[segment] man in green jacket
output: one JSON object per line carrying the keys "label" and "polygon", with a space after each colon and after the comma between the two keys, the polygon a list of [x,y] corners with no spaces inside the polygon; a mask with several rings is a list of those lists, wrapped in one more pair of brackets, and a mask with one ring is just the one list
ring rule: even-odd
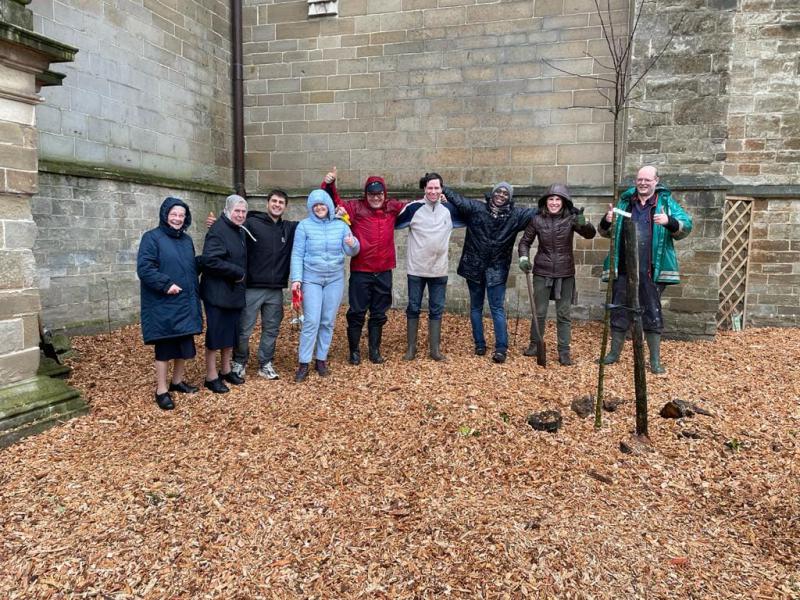
{"label": "man in green jacket", "polygon": [[[672,197],[668,189],[660,185],[656,167],[646,166],[638,171],[635,185],[621,195],[617,208],[630,213],[637,230],[639,262],[639,298],[642,311],[642,323],[649,349],[651,373],[660,374],[666,372],[660,362],[660,341],[663,325],[661,295],[666,285],[679,283],[678,263],[674,248],[673,241],[685,238],[692,230],[692,219]],[[627,272],[625,262],[624,240],[622,233],[623,219],[618,217],[614,233],[617,274],[613,284],[612,303],[618,307],[611,310],[611,323],[612,335],[611,350],[604,359],[605,365],[618,362],[631,321],[627,305]],[[613,212],[613,206],[609,204],[609,210],[600,222],[598,231],[602,237],[610,237]],[[609,260],[607,256],[604,267],[603,280],[608,280]]]}

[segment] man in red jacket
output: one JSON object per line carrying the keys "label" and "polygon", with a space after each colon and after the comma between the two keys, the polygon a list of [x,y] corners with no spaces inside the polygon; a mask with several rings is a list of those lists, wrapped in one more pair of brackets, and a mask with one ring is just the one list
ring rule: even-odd
{"label": "man in red jacket", "polygon": [[368,328],[369,361],[379,364],[385,361],[380,352],[382,329],[387,319],[386,313],[392,302],[392,271],[396,265],[396,257],[394,241],[394,228],[397,217],[406,203],[400,200],[388,198],[384,179],[377,176],[368,176],[364,188],[364,197],[345,201],[340,198],[336,188],[337,171],[335,166],[325,177],[321,187],[329,193],[338,209],[343,209],[349,217],[353,233],[361,245],[360,253],[351,259],[348,289],[347,333],[349,348],[349,362],[355,365],[360,364],[360,338],[367,311],[369,311]]}

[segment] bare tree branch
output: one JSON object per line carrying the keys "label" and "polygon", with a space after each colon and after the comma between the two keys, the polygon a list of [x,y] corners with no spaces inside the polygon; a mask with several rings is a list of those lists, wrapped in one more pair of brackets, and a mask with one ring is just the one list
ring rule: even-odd
{"label": "bare tree branch", "polygon": [[682,14],[677,25],[673,28],[671,30],[667,40],[661,49],[657,52],[655,56],[651,58],[642,72],[629,86],[629,91],[633,91],[659,60],[663,55],[671,44],[675,37],[677,28],[681,26],[686,14]]}
{"label": "bare tree branch", "polygon": [[581,74],[569,71],[556,66],[547,59],[540,59],[544,64],[553,69],[565,74],[583,79],[589,79],[597,82],[601,81],[610,84],[610,86],[616,85],[616,80],[592,74],[590,75]]}

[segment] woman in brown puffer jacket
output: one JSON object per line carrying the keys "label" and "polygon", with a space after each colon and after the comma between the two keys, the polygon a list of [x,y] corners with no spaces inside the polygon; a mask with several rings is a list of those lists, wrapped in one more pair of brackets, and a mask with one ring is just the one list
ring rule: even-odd
{"label": "woman in brown puffer jacket", "polygon": [[[533,271],[533,282],[539,330],[543,333],[549,300],[555,300],[557,317],[557,338],[559,361],[561,365],[572,365],[570,354],[571,328],[570,308],[575,296],[575,267],[573,251],[574,232],[589,240],[596,236],[595,227],[586,221],[582,210],[575,210],[568,188],[562,184],[553,184],[538,201],[540,212],[530,219],[518,247],[520,269],[527,273]],[[536,343],[535,328],[532,323],[530,336],[531,344],[523,353],[527,356],[536,356]],[[530,247],[537,236],[539,241],[538,249],[532,266],[529,256]]]}

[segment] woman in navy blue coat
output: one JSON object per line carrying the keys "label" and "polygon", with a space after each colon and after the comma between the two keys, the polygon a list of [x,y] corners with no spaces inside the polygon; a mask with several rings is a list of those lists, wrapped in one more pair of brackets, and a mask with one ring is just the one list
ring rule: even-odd
{"label": "woman in navy blue coat", "polygon": [[[202,318],[194,244],[190,236],[185,231],[191,224],[191,215],[188,205],[178,198],[167,197],[161,205],[159,226],[144,233],[140,242],[137,260],[137,274],[140,280],[141,308],[141,328],[145,344],[155,345],[156,388],[155,399],[159,407],[166,410],[174,409],[174,403],[169,392],[195,393],[199,389],[184,382],[185,361],[194,357],[196,353],[193,336],[202,332]],[[167,387],[167,377],[170,359],[174,361],[171,384]]]}

